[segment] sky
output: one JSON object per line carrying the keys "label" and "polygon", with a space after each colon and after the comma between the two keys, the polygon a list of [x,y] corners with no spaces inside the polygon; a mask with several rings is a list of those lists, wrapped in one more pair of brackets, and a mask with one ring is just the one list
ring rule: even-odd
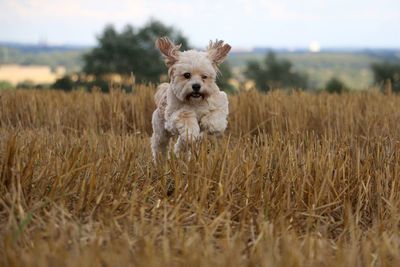
{"label": "sky", "polygon": [[118,29],[122,29],[127,23],[139,28],[152,18],[175,27],[188,37],[191,44],[197,47],[206,46],[211,39],[223,39],[237,49],[245,49],[255,47],[289,48],[307,47],[311,44],[327,48],[400,48],[400,0],[207,0],[203,1],[197,0],[86,0],[0,0],[0,41],[8,41],[28,43],[46,42],[52,44],[96,45],[96,36],[98,36],[106,24],[112,24]]}

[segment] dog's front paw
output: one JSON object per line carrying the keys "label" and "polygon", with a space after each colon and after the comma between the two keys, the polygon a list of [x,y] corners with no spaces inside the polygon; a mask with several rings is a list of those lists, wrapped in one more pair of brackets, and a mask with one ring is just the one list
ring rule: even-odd
{"label": "dog's front paw", "polygon": [[207,132],[209,134],[213,134],[217,132],[217,131],[213,125],[211,124],[206,120],[201,120],[200,123],[200,127],[201,131]]}
{"label": "dog's front paw", "polygon": [[202,131],[205,131],[210,134],[221,134],[223,133],[225,129],[227,124],[226,119],[222,118],[217,118],[206,116],[202,118],[200,122],[200,127]]}
{"label": "dog's front paw", "polygon": [[208,132],[210,127],[210,126],[206,118],[206,116],[205,116],[201,118],[199,122],[199,126],[201,131],[204,132],[202,131]]}

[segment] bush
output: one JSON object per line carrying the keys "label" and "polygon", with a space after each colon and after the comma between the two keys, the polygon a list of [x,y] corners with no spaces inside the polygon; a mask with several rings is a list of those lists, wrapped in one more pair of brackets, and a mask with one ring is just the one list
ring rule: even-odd
{"label": "bush", "polygon": [[389,81],[391,84],[393,92],[400,92],[400,63],[393,63],[386,62],[382,63],[376,63],[371,65],[371,69],[373,73],[374,77],[374,82],[377,84],[382,85],[387,82]]}
{"label": "bush", "polygon": [[105,76],[101,76],[97,77],[90,76],[80,73],[76,73],[71,75],[66,75],[61,78],[57,79],[55,83],[50,88],[55,89],[67,91],[71,91],[77,89],[82,89],[88,91],[92,90],[94,88],[100,89],[103,92],[109,92],[111,87],[118,88],[128,92],[132,90],[132,83],[120,82],[122,83],[115,82],[113,83],[110,79]]}
{"label": "bush", "polygon": [[70,76],[66,75],[61,78],[57,79],[55,83],[51,86],[51,88],[56,89],[64,90],[65,91],[71,91],[74,87],[74,83]]}
{"label": "bush", "polygon": [[0,82],[0,90],[7,89],[12,89],[13,87],[13,86],[10,82],[2,80]]}
{"label": "bush", "polygon": [[17,89],[34,89],[35,87],[35,83],[33,81],[29,80],[24,80],[26,81],[19,82],[16,86]]}
{"label": "bush", "polygon": [[348,90],[347,86],[339,79],[335,77],[333,77],[327,82],[326,87],[325,89],[330,93],[337,93],[339,94],[344,92]]}

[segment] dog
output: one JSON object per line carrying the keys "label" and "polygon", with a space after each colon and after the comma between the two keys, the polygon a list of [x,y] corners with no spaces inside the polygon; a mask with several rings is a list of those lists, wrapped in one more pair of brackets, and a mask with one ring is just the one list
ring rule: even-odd
{"label": "dog", "polygon": [[162,55],[168,68],[169,83],[163,83],[159,85],[155,94],[156,109],[153,113],[152,118],[153,133],[151,139],[152,156],[156,163],[159,154],[165,156],[170,137],[175,135],[179,135],[174,146],[174,153],[178,156],[181,151],[187,148],[190,143],[200,140],[205,132],[209,134],[222,134],[225,130],[227,126],[227,117],[229,112],[228,105],[228,99],[226,93],[220,90],[216,83],[216,79],[219,72],[218,67],[224,60],[227,56],[231,48],[229,44],[217,40],[214,42],[210,41],[206,51],[189,50],[185,51],[180,51],[181,45],[176,45],[166,37],[161,37],[156,40],[156,48],[158,48]]}

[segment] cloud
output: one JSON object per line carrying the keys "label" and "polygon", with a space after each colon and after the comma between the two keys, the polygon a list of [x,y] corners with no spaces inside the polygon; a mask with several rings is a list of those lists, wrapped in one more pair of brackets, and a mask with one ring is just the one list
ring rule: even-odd
{"label": "cloud", "polygon": [[110,20],[127,19],[132,17],[139,18],[145,18],[147,15],[144,9],[144,1],[139,0],[127,1],[120,1],[117,5],[112,3],[100,2],[91,0],[87,1],[69,0],[71,1],[53,0],[28,0],[24,1],[20,0],[7,1],[8,6],[4,12],[6,16],[11,17],[10,14],[14,17],[16,16],[22,19],[73,19],[96,20],[102,20],[106,19]]}
{"label": "cloud", "polygon": [[[236,41],[239,45],[252,44],[260,45],[273,42],[280,43],[308,43],[311,38],[316,38],[324,43],[337,42],[337,35],[335,40],[331,40],[327,32],[333,32],[352,42],[356,42],[356,37],[360,40],[370,40],[371,30],[376,29],[374,40],[383,40],[387,43],[399,44],[399,38],[394,35],[381,34],[378,30],[383,28],[387,32],[396,32],[396,24],[400,23],[400,2],[396,0],[380,0],[377,4],[376,0],[306,0],[302,1],[288,0],[120,0],[84,0],[0,0],[0,40],[37,40],[42,36],[56,42],[94,43],[94,36],[102,30],[105,24],[112,23],[118,28],[130,23],[139,28],[151,18],[158,19],[169,25],[173,25],[182,30],[195,45],[202,45],[212,38],[222,38]],[[326,36],[325,40],[319,39]]]}
{"label": "cloud", "polygon": [[295,20],[315,20],[320,18],[318,15],[304,12],[296,11],[292,10],[288,4],[282,1],[272,0],[259,0],[259,4],[262,10],[269,19],[282,21]]}

